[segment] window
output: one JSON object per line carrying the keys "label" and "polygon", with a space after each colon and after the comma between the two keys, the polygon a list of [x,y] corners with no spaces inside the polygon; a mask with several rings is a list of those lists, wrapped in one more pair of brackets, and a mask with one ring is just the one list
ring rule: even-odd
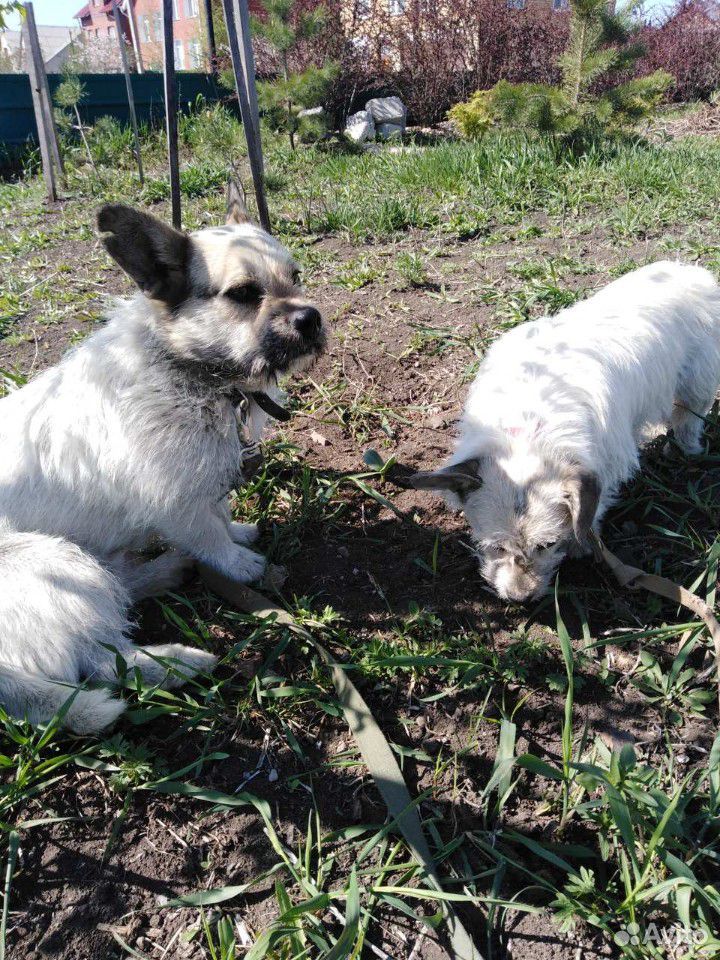
{"label": "window", "polygon": [[179,6],[179,0],[173,0],[172,6],[173,14],[173,20],[177,20],[180,19]]}
{"label": "window", "polygon": [[[526,0],[507,0],[507,9],[516,9],[518,10],[525,9],[526,4]],[[552,1],[555,2],[555,0]]]}
{"label": "window", "polygon": [[552,0],[552,6],[553,10],[558,11],[564,11],[569,9],[569,0]]}
{"label": "window", "polygon": [[162,14],[156,11],[153,15],[153,25],[154,39],[157,41],[163,41],[163,29]]}
{"label": "window", "polygon": [[406,0],[388,0],[388,8],[390,15],[395,16],[400,15],[404,13],[406,9]]}
{"label": "window", "polygon": [[150,33],[150,20],[149,16],[145,15],[142,18],[142,26],[143,38],[146,43],[150,41],[151,38]]}
{"label": "window", "polygon": [[198,16],[198,0],[185,0],[184,4],[185,14],[186,18],[194,18]]}
{"label": "window", "polygon": [[108,25],[108,37],[112,39],[115,39],[117,35],[116,33],[116,29],[114,25],[110,25],[109,27]]}
{"label": "window", "polygon": [[183,45],[181,40],[174,40],[174,61],[176,70],[184,70],[184,54]]}
{"label": "window", "polygon": [[195,39],[188,42],[189,69],[198,70],[202,68],[202,61],[203,57],[201,44],[199,40]]}
{"label": "window", "polygon": [[94,29],[94,34],[95,38],[99,38],[99,29],[97,28]]}
{"label": "window", "polygon": [[356,16],[360,19],[366,19],[370,17],[372,13],[372,5],[371,0],[357,0],[356,5]]}

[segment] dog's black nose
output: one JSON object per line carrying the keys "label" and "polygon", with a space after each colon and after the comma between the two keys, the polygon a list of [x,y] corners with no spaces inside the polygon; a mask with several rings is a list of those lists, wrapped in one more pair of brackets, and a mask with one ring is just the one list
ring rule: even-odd
{"label": "dog's black nose", "polygon": [[294,311],[290,317],[290,321],[296,330],[303,336],[308,338],[314,336],[320,331],[322,320],[320,313],[315,307],[309,306]]}

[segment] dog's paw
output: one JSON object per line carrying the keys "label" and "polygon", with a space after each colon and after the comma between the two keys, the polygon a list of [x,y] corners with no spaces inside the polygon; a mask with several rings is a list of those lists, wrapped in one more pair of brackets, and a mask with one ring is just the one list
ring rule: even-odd
{"label": "dog's paw", "polygon": [[169,671],[162,683],[162,687],[169,688],[181,686],[188,680],[197,675],[210,673],[216,665],[218,658],[214,655],[201,649],[179,644],[166,645],[171,649],[164,650],[164,655],[174,661],[173,670]]}
{"label": "dog's paw", "polygon": [[230,535],[232,539],[236,544],[247,545],[254,543],[259,538],[260,532],[258,524],[248,523],[230,522]]}
{"label": "dog's paw", "polygon": [[700,439],[692,438],[685,438],[676,435],[674,438],[674,444],[668,440],[663,447],[663,455],[670,458],[678,456],[678,452],[686,456],[696,456],[704,453],[704,446]]}
{"label": "dog's paw", "polygon": [[262,555],[243,547],[238,547],[237,552],[226,572],[229,577],[243,584],[249,584],[260,580],[265,572],[267,561]]}
{"label": "dog's paw", "polygon": [[699,440],[691,439],[683,441],[678,440],[679,445],[683,453],[687,456],[697,456],[704,453],[704,444]]}

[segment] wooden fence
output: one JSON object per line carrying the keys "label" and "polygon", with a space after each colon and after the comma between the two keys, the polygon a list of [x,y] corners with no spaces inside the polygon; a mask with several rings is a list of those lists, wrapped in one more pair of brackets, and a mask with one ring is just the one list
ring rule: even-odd
{"label": "wooden fence", "polygon": [[[136,120],[143,118],[143,106],[147,106],[147,99],[139,95],[141,87],[161,82],[168,148],[168,174],[171,190],[173,225],[179,228],[182,224],[177,133],[177,114],[187,90],[181,91],[181,79],[193,75],[177,74],[175,70],[173,32],[173,0],[163,0],[163,75],[130,74],[120,23],[119,0],[111,0],[120,44],[124,75],[87,75],[84,79],[95,76],[97,81],[115,84],[116,108],[122,107],[133,128],[135,152],[140,182],[144,179]],[[242,122],[246,140],[260,223],[269,232],[270,223],[265,194],[263,160],[248,5],[248,0],[222,0]],[[58,182],[63,183],[63,164],[54,123],[50,84],[42,61],[32,2],[25,2],[24,7],[29,43],[32,53],[29,76],[23,78],[30,94],[48,198],[52,202],[59,200]],[[212,53],[214,54],[213,7],[208,1],[205,5]],[[86,115],[98,104],[91,92],[82,105],[88,121],[94,117]],[[203,82],[213,87],[214,95],[206,99],[218,99],[214,75],[200,75]],[[0,88],[0,104],[4,103],[17,112],[17,99],[4,97]],[[2,139],[2,118],[0,114],[0,139]],[[200,91],[184,103],[190,104]],[[110,114],[105,103],[103,114]],[[124,97],[118,93],[124,89]]]}

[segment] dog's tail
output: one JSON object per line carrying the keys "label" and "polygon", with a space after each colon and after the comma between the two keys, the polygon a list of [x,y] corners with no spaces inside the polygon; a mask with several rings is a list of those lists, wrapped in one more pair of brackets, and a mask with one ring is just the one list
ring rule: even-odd
{"label": "dog's tail", "polygon": [[59,714],[63,726],[78,734],[90,734],[99,732],[114,723],[126,707],[123,701],[112,697],[107,690],[78,688],[69,684],[26,673],[9,666],[0,666],[0,702],[11,717],[26,718],[33,724],[46,723]]}

